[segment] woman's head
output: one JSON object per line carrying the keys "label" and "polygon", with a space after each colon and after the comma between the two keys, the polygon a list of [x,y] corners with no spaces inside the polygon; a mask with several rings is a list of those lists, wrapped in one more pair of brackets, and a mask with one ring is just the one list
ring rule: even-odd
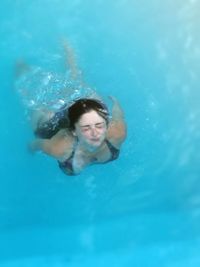
{"label": "woman's head", "polygon": [[100,146],[105,138],[107,129],[108,119],[108,109],[102,103],[97,100],[89,99],[80,99],[71,106],[68,111],[68,115],[70,127],[73,132],[78,138],[80,142],[89,147],[94,148]]}
{"label": "woman's head", "polygon": [[107,107],[101,102],[97,100],[93,99],[88,99],[84,98],[78,100],[68,108],[68,112],[69,126],[71,130],[73,130],[75,129],[75,125],[79,120],[83,114],[87,113],[93,110],[97,112],[97,114],[101,117],[108,123],[109,115],[109,113]]}

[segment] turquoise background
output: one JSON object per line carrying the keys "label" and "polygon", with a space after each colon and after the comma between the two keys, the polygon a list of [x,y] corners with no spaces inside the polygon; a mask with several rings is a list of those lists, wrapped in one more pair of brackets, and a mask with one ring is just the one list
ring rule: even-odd
{"label": "turquoise background", "polygon": [[[1,152],[0,171],[0,266],[103,266],[182,266],[199,266],[200,206],[200,127],[199,120],[200,114],[199,99],[200,70],[199,1],[191,0],[160,1],[112,0],[73,0],[28,0],[2,0],[0,4],[0,85]],[[76,51],[78,62],[84,73],[87,82],[93,86],[103,95],[113,95],[118,98],[124,110],[128,127],[128,137],[122,148],[119,160],[105,165],[91,166],[75,178],[66,176],[59,170],[56,161],[42,154],[30,155],[26,147],[33,135],[27,120],[27,111],[14,87],[15,79],[14,75],[15,65],[18,59],[22,58],[30,64],[38,65],[47,70],[62,71],[63,65],[62,39],[67,38]]]}

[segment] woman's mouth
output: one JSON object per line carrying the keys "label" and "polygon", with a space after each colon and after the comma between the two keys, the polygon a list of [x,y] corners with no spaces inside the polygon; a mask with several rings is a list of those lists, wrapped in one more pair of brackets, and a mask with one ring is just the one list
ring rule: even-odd
{"label": "woman's mouth", "polygon": [[91,141],[93,142],[97,142],[101,139],[99,138],[92,138]]}

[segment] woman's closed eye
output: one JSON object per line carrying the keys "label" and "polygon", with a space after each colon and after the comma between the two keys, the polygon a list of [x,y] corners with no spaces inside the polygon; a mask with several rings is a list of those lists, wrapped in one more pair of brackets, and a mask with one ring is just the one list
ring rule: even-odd
{"label": "woman's closed eye", "polygon": [[89,130],[90,130],[90,126],[82,126],[81,129],[84,133],[85,132]]}
{"label": "woman's closed eye", "polygon": [[105,127],[105,123],[103,122],[95,124],[95,127],[99,129],[101,129]]}
{"label": "woman's closed eye", "polygon": [[105,127],[105,123],[103,122],[99,122],[101,123],[97,123],[93,125],[87,125],[81,126],[81,130],[85,132],[93,128],[93,127],[99,129],[103,129]]}

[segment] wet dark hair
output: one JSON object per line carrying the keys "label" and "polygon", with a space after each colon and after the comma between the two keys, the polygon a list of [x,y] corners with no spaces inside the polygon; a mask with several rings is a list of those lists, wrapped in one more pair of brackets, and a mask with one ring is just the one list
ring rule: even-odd
{"label": "wet dark hair", "polygon": [[68,129],[73,130],[75,129],[75,125],[83,114],[84,114],[91,111],[91,110],[95,110],[101,117],[105,119],[105,120],[108,125],[109,115],[108,109],[105,104],[98,100],[94,99],[89,99],[83,98],[76,100],[71,106],[67,107],[66,103],[56,114],[49,120],[41,124],[40,123],[34,133],[36,137],[43,138],[47,138],[47,139],[51,138],[60,130],[66,128],[70,128]]}
{"label": "wet dark hair", "polygon": [[69,127],[72,131],[73,130],[75,129],[75,125],[78,121],[82,115],[93,110],[97,112],[99,116],[101,116],[106,122],[108,124],[109,117],[109,113],[108,109],[105,104],[98,100],[94,99],[88,99],[84,98],[78,100],[68,108],[68,113]]}

